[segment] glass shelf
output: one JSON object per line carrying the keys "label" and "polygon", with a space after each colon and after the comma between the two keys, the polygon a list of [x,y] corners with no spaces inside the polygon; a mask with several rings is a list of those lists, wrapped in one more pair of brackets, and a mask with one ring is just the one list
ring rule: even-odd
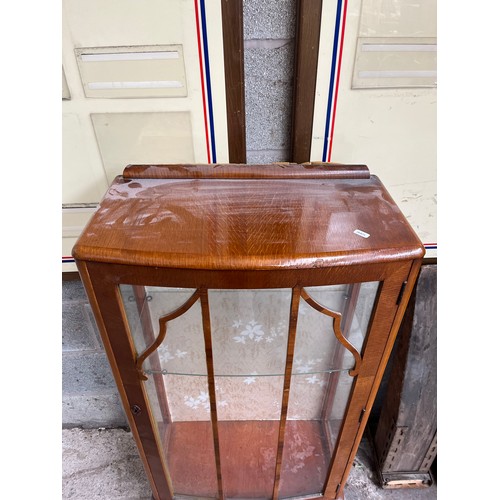
{"label": "glass shelf", "polygon": [[[274,376],[284,373],[291,289],[274,289],[270,290],[209,290],[209,296],[211,329],[215,371],[218,376],[248,377],[253,376]],[[294,356],[293,373],[310,375],[335,372],[355,368],[355,359],[352,353],[344,347],[334,335],[332,318],[319,312],[301,299],[300,303]],[[200,303],[196,301],[184,314],[168,322],[164,341],[158,346],[152,366],[150,358],[144,365],[145,373],[156,373],[201,376],[207,375]],[[145,288],[141,300],[131,286],[121,285],[128,320],[137,351],[140,355],[159,335],[159,320],[179,307],[193,295],[197,290],[150,287]],[[368,322],[378,283],[362,283],[357,296],[355,311],[343,333],[356,351],[361,354]],[[327,287],[311,287],[306,290],[319,303],[342,314],[347,312],[349,285],[338,285]]]}
{"label": "glass shelf", "polygon": [[[273,377],[283,376],[283,373],[273,373],[259,374],[252,372],[253,373],[239,374],[225,374],[215,373],[215,377],[228,378],[244,378],[248,379],[250,378]],[[194,377],[207,377],[207,374],[198,373],[176,372],[170,372],[165,369],[160,370],[146,369],[142,371],[147,375],[170,375]],[[340,368],[342,369],[322,370],[307,372],[292,372],[292,376],[302,376],[324,374],[328,374],[344,372],[348,372],[350,368]]]}

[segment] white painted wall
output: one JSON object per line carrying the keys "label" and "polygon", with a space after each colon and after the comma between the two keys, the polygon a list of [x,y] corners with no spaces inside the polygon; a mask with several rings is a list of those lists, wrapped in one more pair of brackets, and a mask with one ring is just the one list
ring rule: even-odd
{"label": "white painted wall", "polygon": [[[395,0],[389,3],[378,0],[349,0],[347,13],[331,161],[343,163],[360,163],[368,165],[370,171],[381,179],[421,239],[424,244],[436,243],[436,183],[437,171],[436,88],[396,88],[352,89],[352,82],[358,37],[385,37],[393,40],[402,37],[428,40],[436,37],[436,0]],[[311,161],[321,161],[322,157],[325,122],[337,0],[324,0],[314,124],[311,157]],[[426,257],[437,256],[436,250],[428,249]]]}

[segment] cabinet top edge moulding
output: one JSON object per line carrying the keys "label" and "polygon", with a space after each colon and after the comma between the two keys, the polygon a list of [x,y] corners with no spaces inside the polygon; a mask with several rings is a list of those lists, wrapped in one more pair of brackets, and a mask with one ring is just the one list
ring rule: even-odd
{"label": "cabinet top edge moulding", "polygon": [[319,163],[290,164],[284,163],[268,165],[220,164],[208,165],[128,165],[121,176],[116,177],[73,249],[73,256],[80,261],[174,269],[207,271],[312,270],[356,265],[385,264],[423,258],[425,251],[423,245],[379,179],[370,173],[366,166]]}

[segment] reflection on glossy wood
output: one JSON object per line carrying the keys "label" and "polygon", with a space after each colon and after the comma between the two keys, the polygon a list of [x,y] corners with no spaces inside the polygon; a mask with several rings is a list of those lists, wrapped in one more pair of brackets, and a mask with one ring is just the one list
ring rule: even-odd
{"label": "reflection on glossy wood", "polygon": [[[318,421],[304,421],[288,420],[286,426],[284,452],[279,494],[279,498],[293,497],[317,494],[321,494],[325,481],[328,468],[328,463],[331,455],[328,451],[330,444],[326,435],[324,422]],[[336,440],[336,435],[332,435],[332,439]]]}
{"label": "reflection on glossy wood", "polygon": [[[224,497],[235,498],[270,498],[273,492],[276,451],[275,444],[278,438],[279,421],[219,421],[222,473],[224,477]],[[217,490],[217,484],[211,425],[209,421],[198,422],[175,422],[171,424],[170,439],[166,454],[173,481],[174,493],[181,495],[214,496]],[[282,478],[279,489],[279,498],[298,496],[314,493],[320,494],[327,472],[329,455],[324,453],[327,446],[323,423],[319,421],[287,421],[286,427],[282,469]],[[331,426],[334,439],[339,423],[333,422]]]}
{"label": "reflection on glossy wood", "polygon": [[185,164],[145,165],[128,165],[123,172],[123,179],[192,179],[196,178],[203,179],[369,179],[370,175],[368,168],[364,165],[347,165],[332,163],[323,163],[319,165],[315,163],[306,163],[298,164],[285,162],[267,165],[225,164],[203,164],[189,165]]}
{"label": "reflection on glossy wood", "polygon": [[169,439],[165,446],[167,461],[172,479],[174,494],[181,495],[207,497],[215,498],[218,494],[217,475],[213,442],[212,427],[210,421],[200,422],[174,422],[169,425]]}

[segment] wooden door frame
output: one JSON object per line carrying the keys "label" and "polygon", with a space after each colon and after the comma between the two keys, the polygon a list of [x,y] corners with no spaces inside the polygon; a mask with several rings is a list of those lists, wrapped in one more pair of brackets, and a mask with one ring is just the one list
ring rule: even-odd
{"label": "wooden door frame", "polygon": [[[244,289],[262,287],[269,288],[295,285],[302,281],[302,286],[328,283],[338,284],[344,281],[346,274],[344,269],[336,267],[327,269],[297,270],[277,274],[268,271],[264,277],[260,271],[243,271],[229,275],[223,272],[206,273],[189,269],[181,270],[79,261],[78,266],[96,318],[127,417],[155,496],[156,500],[171,500],[174,495],[171,478],[162,449],[162,440],[155,426],[153,414],[144,385],[136,371],[136,354],[119,290],[119,284],[144,285],[167,285],[174,282],[177,286]],[[328,498],[340,498],[372,405],[419,268],[422,260],[411,262],[397,262],[360,266],[348,266],[353,282],[368,281],[379,281],[383,284],[379,292],[366,340],[371,346],[365,345],[360,371],[355,379],[347,409],[330,464],[323,497]],[[402,284],[405,280],[409,283],[403,295],[398,300]],[[215,407],[215,394],[212,390],[211,407]]]}
{"label": "wooden door frame", "polygon": [[290,161],[300,163],[310,161],[311,142],[313,126],[316,85],[322,9],[323,0],[296,0],[296,24],[295,47],[295,59],[292,110],[291,153]]}
{"label": "wooden door frame", "polygon": [[221,0],[225,78],[228,141],[229,163],[246,163],[246,132],[245,109],[244,62],[243,9],[243,0]]}

